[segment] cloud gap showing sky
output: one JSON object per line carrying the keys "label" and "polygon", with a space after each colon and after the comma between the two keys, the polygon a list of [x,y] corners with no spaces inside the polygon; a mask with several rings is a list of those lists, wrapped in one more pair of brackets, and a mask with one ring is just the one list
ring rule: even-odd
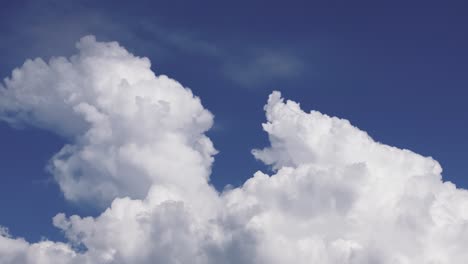
{"label": "cloud gap showing sky", "polygon": [[66,139],[68,143],[52,157],[46,166],[68,201],[95,205],[103,210],[98,217],[58,214],[52,220],[53,225],[65,233],[67,242],[41,241],[32,243],[9,232],[7,227],[0,227],[0,263],[274,263],[463,263],[468,257],[468,192],[441,178],[442,168],[434,159],[376,142],[365,132],[355,127],[347,120],[329,116],[316,111],[304,112],[298,103],[283,99],[280,92],[271,92],[265,107],[266,121],[263,125],[271,146],[252,150],[253,157],[274,168],[271,175],[258,171],[241,186],[218,191],[210,184],[211,168],[217,152],[211,140],[205,134],[213,125],[213,114],[203,107],[200,99],[174,79],[153,72],[148,58],[134,56],[116,42],[99,42],[92,36],[85,36],[75,45],[79,52],[69,58],[53,57],[47,62],[39,58],[28,60],[0,85],[0,120],[14,126],[31,126],[50,131]]}

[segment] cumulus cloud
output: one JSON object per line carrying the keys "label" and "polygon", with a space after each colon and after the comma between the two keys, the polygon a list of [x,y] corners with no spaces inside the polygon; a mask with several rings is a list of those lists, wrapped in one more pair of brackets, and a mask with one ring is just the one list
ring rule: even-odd
{"label": "cumulus cloud", "polygon": [[97,217],[68,216],[60,212],[53,219],[53,224],[64,232],[68,242],[43,241],[31,243],[11,235],[6,228],[0,227],[0,263],[273,263],[383,263],[463,263],[468,257],[465,246],[468,242],[468,192],[442,180],[440,165],[433,159],[376,142],[364,132],[353,126],[346,120],[328,116],[315,111],[304,112],[297,103],[283,100],[279,92],[272,92],[265,107],[267,121],[263,126],[270,139],[270,146],[252,152],[256,158],[273,167],[275,171],[271,176],[258,171],[241,186],[218,193],[210,184],[209,177],[215,149],[205,133],[212,125],[212,116],[189,90],[166,76],[157,76],[151,71],[149,59],[136,57],[114,42],[102,43],[89,36],[77,42],[78,53],[70,58],[56,57],[45,63],[42,59],[30,60],[13,72],[0,89],[0,118],[14,126],[29,125],[53,131],[69,141],[51,160],[48,166],[66,198],[72,201],[99,203],[107,208]]}
{"label": "cumulus cloud", "polygon": [[59,184],[67,199],[77,200],[111,202],[115,197],[127,196],[144,198],[151,184],[172,184],[184,188],[209,188],[206,184],[215,151],[210,140],[203,133],[212,126],[212,114],[203,108],[198,98],[193,96],[192,92],[166,76],[157,76],[151,71],[149,59],[133,56],[116,43],[99,43],[89,35],[76,44],[80,53],[68,59],[63,57],[52,58],[47,64],[41,59],[29,60],[20,68],[14,70],[11,77],[5,80],[6,89],[0,89],[0,118],[14,125],[29,124],[53,131],[69,139],[70,143],[66,145],[52,158],[48,167]]}

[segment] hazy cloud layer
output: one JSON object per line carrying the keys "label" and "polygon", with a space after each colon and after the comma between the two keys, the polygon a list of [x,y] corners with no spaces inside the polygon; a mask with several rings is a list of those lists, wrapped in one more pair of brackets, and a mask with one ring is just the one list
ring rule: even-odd
{"label": "hazy cloud layer", "polygon": [[0,118],[14,126],[30,125],[53,131],[70,141],[51,160],[48,166],[67,199],[77,202],[98,203],[107,208],[97,217],[67,216],[59,212],[53,219],[53,224],[65,233],[68,243],[45,241],[31,243],[11,235],[6,228],[0,226],[0,263],[273,263],[383,263],[464,263],[468,256],[465,248],[468,242],[468,192],[441,180],[441,166],[433,159],[375,142],[365,133],[345,120],[315,112],[305,113],[296,102],[282,100],[279,92],[272,92],[265,107],[267,122],[263,125],[272,145],[252,152],[256,158],[276,169],[272,176],[258,171],[240,187],[219,193],[208,183],[215,149],[204,133],[212,126],[212,116],[192,93],[176,81],[153,73],[148,59],[134,56],[116,43],[102,43],[87,35],[77,43],[78,53],[70,58],[56,57],[45,63],[42,59],[29,60],[21,67],[15,70],[0,89]]}
{"label": "hazy cloud layer", "polygon": [[[123,43],[130,43],[134,51],[147,51],[147,56],[157,59],[159,68],[163,66],[166,70],[172,69],[172,65],[184,66],[177,63],[182,57],[186,61],[204,65],[217,74],[222,80],[226,80],[238,87],[249,88],[263,88],[280,80],[289,80],[297,77],[305,66],[306,62],[294,50],[288,49],[277,43],[251,39],[246,45],[231,40],[241,38],[230,34],[204,34],[195,30],[189,24],[188,28],[178,27],[158,15],[131,14],[136,11],[121,6],[117,3],[111,2],[117,8],[111,12],[104,8],[100,2],[86,4],[81,1],[70,2],[65,5],[60,4],[64,1],[50,0],[39,2],[29,1],[16,10],[12,18],[5,22],[5,26],[14,30],[8,34],[3,35],[0,44],[0,55],[4,66],[2,74],[6,74],[6,70],[15,66],[26,58],[38,56],[48,58],[57,54],[72,54],[72,44],[80,37],[91,33],[96,34],[109,40],[117,39]],[[161,14],[167,13],[160,9]],[[135,20],[134,15],[140,17]]]}
{"label": "hazy cloud layer", "polygon": [[224,72],[229,79],[233,80],[237,84],[249,88],[254,88],[266,84],[280,80],[288,79],[300,76],[305,68],[303,62],[293,55],[285,53],[275,52],[268,51],[270,52],[254,52],[251,59],[240,61],[232,59],[226,64]]}

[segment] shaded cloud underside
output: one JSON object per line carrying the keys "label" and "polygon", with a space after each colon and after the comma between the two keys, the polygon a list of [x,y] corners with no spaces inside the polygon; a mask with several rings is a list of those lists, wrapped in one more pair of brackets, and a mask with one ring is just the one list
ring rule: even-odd
{"label": "shaded cloud underside", "polygon": [[49,130],[67,138],[70,142],[51,158],[48,167],[68,201],[100,203],[106,209],[97,217],[67,216],[60,212],[53,219],[53,224],[65,233],[68,243],[45,241],[33,243],[11,236],[6,228],[0,228],[0,263],[265,263],[463,263],[468,257],[465,247],[468,242],[468,192],[442,180],[440,164],[430,158],[375,142],[364,132],[351,125],[348,121],[316,112],[304,112],[297,103],[283,100],[279,92],[272,92],[265,107],[267,122],[263,125],[272,145],[262,150],[253,150],[254,156],[277,170],[272,176],[258,171],[240,187],[218,192],[208,183],[215,150],[205,132],[212,126],[213,116],[190,91],[174,80],[162,75],[157,77],[151,70],[149,59],[133,56],[116,42],[102,43],[87,35],[77,43],[78,53],[70,58],[56,57],[47,62],[40,59],[30,60],[15,70],[0,88],[0,119],[13,125],[30,125]]}

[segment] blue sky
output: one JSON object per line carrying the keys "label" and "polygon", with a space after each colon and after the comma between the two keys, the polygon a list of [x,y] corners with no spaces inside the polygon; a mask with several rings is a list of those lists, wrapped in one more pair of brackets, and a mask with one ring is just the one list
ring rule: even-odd
{"label": "blue sky", "polygon": [[[64,1],[8,1],[0,10],[0,75],[5,78],[28,58],[74,54],[74,43],[86,34],[94,34],[100,41],[116,40],[134,54],[150,57],[154,72],[173,77],[200,97],[204,106],[215,115],[215,125],[208,134],[219,151],[213,168],[212,183],[220,190],[227,184],[240,185],[257,170],[269,170],[250,154],[251,149],[266,146],[269,140],[260,125],[265,120],[263,106],[272,90],[280,90],[285,97],[301,103],[302,108],[348,119],[354,125],[368,132],[375,140],[433,157],[443,165],[443,177],[464,188],[468,188],[468,170],[466,163],[468,144],[468,105],[466,101],[468,82],[468,26],[467,7],[462,4],[400,3],[379,4],[374,2],[351,3],[346,1],[320,3],[311,1],[288,3],[282,1],[256,2],[248,1],[228,4],[215,1],[185,3],[181,1],[143,1],[133,5],[126,1],[76,1],[68,3]],[[62,147],[64,140],[51,133],[28,127],[15,129],[2,122],[0,126],[0,209],[0,224],[9,227],[12,233],[36,241],[43,236],[61,240],[61,234],[51,224],[51,218],[58,212],[97,215],[98,209],[65,201],[58,187],[44,169],[48,159]]]}

